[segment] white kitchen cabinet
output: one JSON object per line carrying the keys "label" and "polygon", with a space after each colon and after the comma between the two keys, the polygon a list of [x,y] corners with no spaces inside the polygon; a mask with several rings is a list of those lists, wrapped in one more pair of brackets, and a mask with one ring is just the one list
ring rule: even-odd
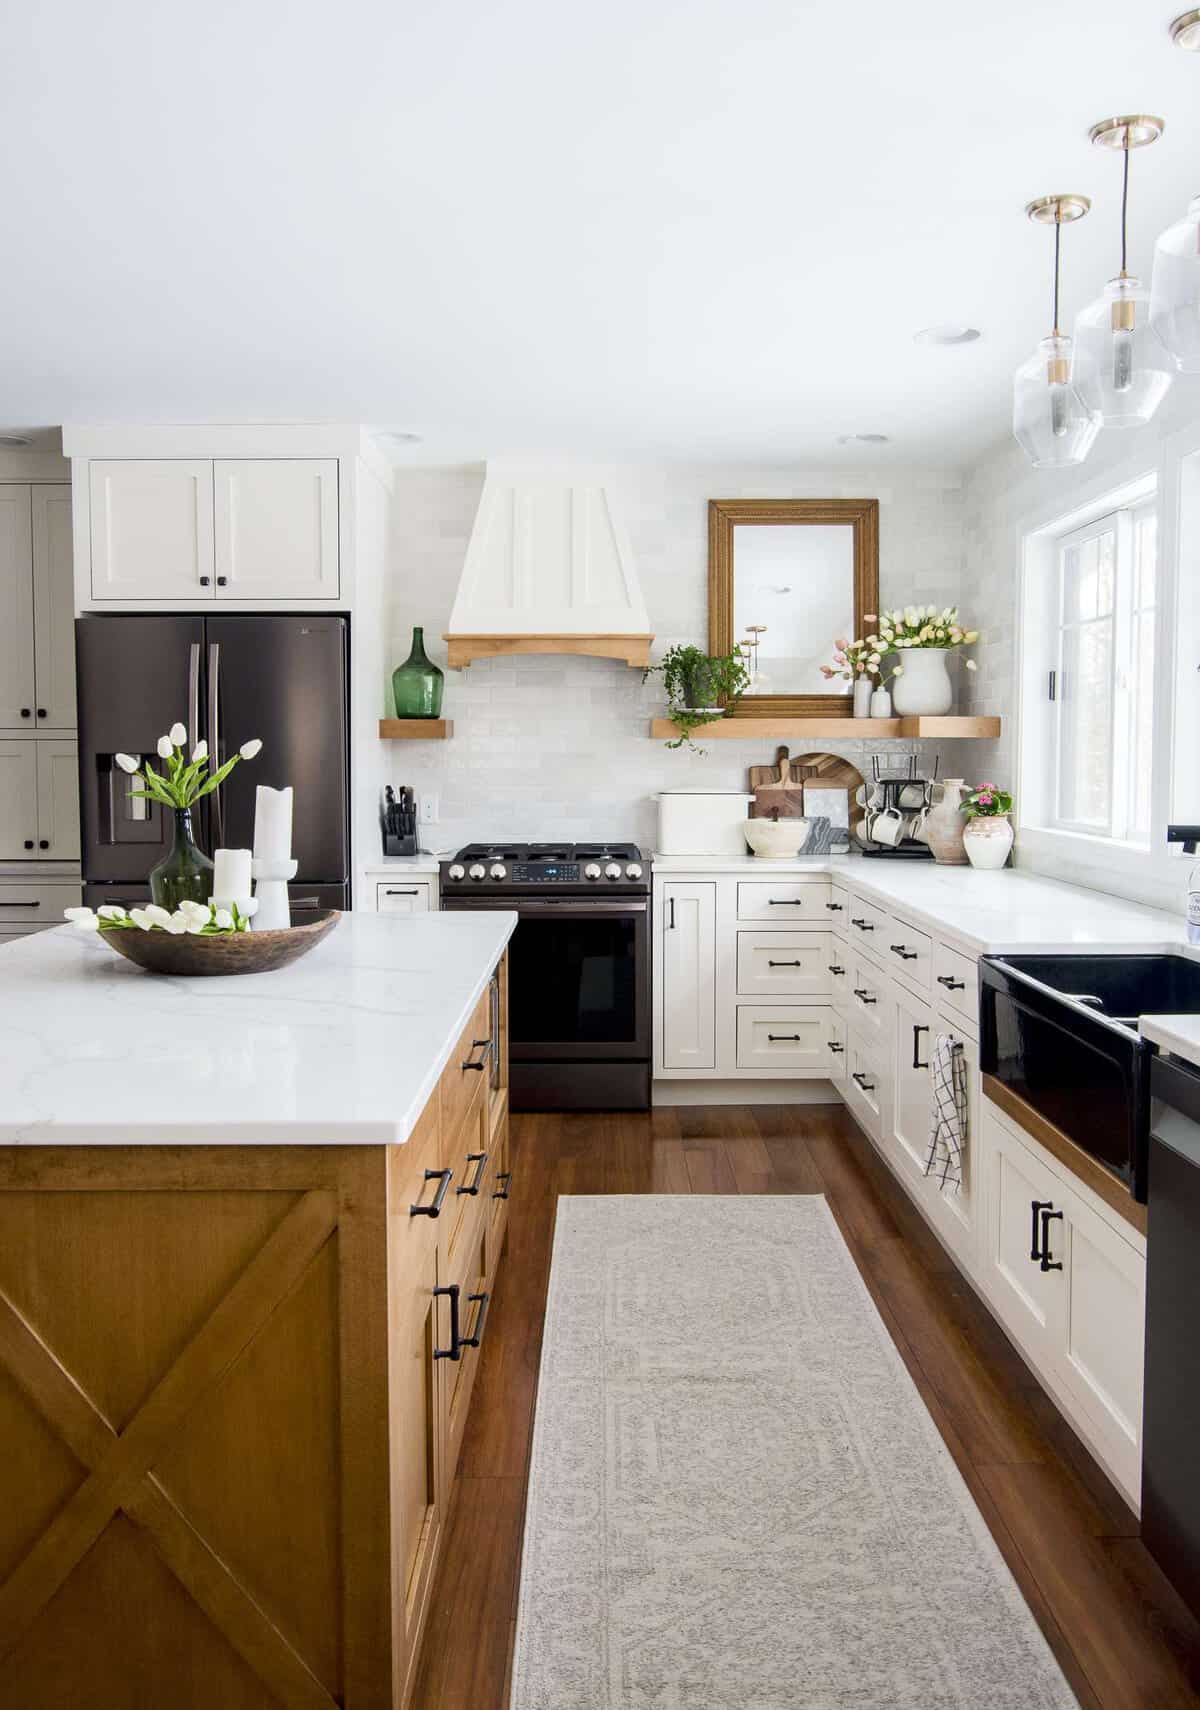
{"label": "white kitchen cabinet", "polygon": [[434,882],[431,878],[405,878],[377,882],[375,887],[376,897],[376,911],[380,913],[408,915],[429,912],[434,906],[433,896]]}
{"label": "white kitchen cabinet", "polygon": [[210,459],[94,459],[89,465],[91,593],[94,600],[202,602],[214,598],[213,465]]}
{"label": "white kitchen cabinet", "polygon": [[846,1032],[846,1076],[844,1093],[847,1105],[865,1131],[877,1143],[882,1144],[890,1119],[890,1097],[887,1082],[887,1066],[884,1048],[877,1039],[865,1040],[852,1025]]}
{"label": "white kitchen cabinet", "polygon": [[39,875],[0,881],[0,938],[7,940],[63,924],[64,909],[80,905],[81,887],[78,880],[49,882]]}
{"label": "white kitchen cabinet", "polygon": [[36,484],[31,488],[34,664],[36,685],[35,720],[38,731],[73,731],[76,725],[72,519],[72,495],[69,486]]}
{"label": "white kitchen cabinet", "polygon": [[1143,1384],[1146,1258],[1097,1214],[1086,1214],[1076,1195],[1070,1196],[1061,1255],[1064,1270],[1060,1281],[1066,1303],[1060,1369],[1063,1384],[1115,1460],[1137,1472],[1140,1455]]}
{"label": "white kitchen cabinet", "polygon": [[829,1005],[738,1004],[736,1021],[737,1067],[770,1074],[780,1070],[826,1075],[831,1073],[830,1040],[844,1042],[845,1026]]}
{"label": "white kitchen cabinet", "polygon": [[932,1091],[929,1056],[934,1028],[933,1015],[929,1007],[903,991],[897,991],[892,1010],[893,1042],[892,1054],[893,1104],[892,1140],[898,1153],[899,1167],[911,1174],[910,1190],[923,1191],[926,1182],[925,1167],[928,1155],[932,1116]]}
{"label": "white kitchen cabinet", "polygon": [[339,527],[338,464],[336,459],[217,459],[213,468],[215,535],[215,586],[217,598],[256,601],[337,599],[339,592]]}
{"label": "white kitchen cabinet", "polygon": [[35,728],[36,695],[34,649],[32,539],[30,489],[27,485],[0,486],[0,728],[30,731]]}
{"label": "white kitchen cabinet", "polygon": [[737,934],[737,992],[743,997],[810,999],[828,1001],[832,994],[831,965],[834,939],[830,933],[816,930],[796,931],[740,930]]}
{"label": "white kitchen cabinet", "polygon": [[662,1064],[669,1069],[713,1070],[716,1066],[716,882],[671,882],[663,885],[657,928],[661,946]]}
{"label": "white kitchen cabinet", "polygon": [[1017,1340],[1041,1363],[1047,1361],[1060,1331],[1055,1319],[1057,1296],[1054,1274],[1043,1269],[1038,1256],[1041,1250],[1041,1209],[1054,1210],[1062,1184],[1025,1145],[987,1113],[980,1132],[986,1171],[986,1198],[981,1259],[981,1282],[990,1303]]}
{"label": "white kitchen cabinet", "polygon": [[47,738],[32,744],[37,753],[37,802],[38,858],[55,861],[79,860],[81,855],[78,790],[78,754],[76,741]]}
{"label": "white kitchen cabinet", "polygon": [[37,858],[38,820],[38,750],[41,745],[34,740],[0,740],[0,860],[28,860]]}

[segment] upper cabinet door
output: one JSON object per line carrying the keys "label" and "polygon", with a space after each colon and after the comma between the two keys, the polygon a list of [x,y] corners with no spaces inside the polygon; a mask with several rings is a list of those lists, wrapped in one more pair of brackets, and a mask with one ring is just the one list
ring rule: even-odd
{"label": "upper cabinet door", "polygon": [[215,597],[213,530],[213,466],[210,460],[93,460],[89,467],[91,530],[91,595],[96,600],[207,601]]}
{"label": "upper cabinet door", "polygon": [[35,595],[34,644],[37,700],[34,720],[39,731],[72,730],[76,723],[74,648],[74,603],[72,561],[72,514],[71,491],[68,486],[35,485],[32,489],[33,577]]}
{"label": "upper cabinet door", "polygon": [[265,600],[313,601],[338,599],[340,589],[338,471],[337,459],[219,460],[215,463],[216,582],[218,599],[261,602]]}
{"label": "upper cabinet door", "polygon": [[0,487],[0,729],[32,731],[37,728],[33,636],[33,589],[30,488],[24,485]]}

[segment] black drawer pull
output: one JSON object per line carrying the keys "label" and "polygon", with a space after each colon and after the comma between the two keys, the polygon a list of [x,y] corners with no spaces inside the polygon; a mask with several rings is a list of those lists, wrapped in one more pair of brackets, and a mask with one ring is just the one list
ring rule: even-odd
{"label": "black drawer pull", "polygon": [[769,906],[794,906],[798,907],[803,906],[803,899],[797,898],[795,899],[769,899]]}
{"label": "black drawer pull", "polygon": [[1031,1199],[1031,1247],[1030,1256],[1031,1262],[1038,1262],[1042,1256],[1039,1239],[1039,1214],[1044,1209],[1048,1209],[1052,1206],[1052,1202],[1041,1202]]}
{"label": "black drawer pull", "polygon": [[768,966],[773,968],[776,967],[801,967],[803,964],[801,960],[791,960],[789,961],[768,959]]}
{"label": "black drawer pull", "polygon": [[466,1160],[468,1164],[473,1163],[477,1165],[475,1176],[473,1182],[459,1186],[456,1190],[457,1195],[477,1196],[486,1166],[487,1152],[480,1153],[468,1154]]}
{"label": "black drawer pull", "polygon": [[468,1295],[467,1301],[480,1304],[473,1332],[470,1336],[460,1337],[460,1347],[479,1348],[485,1326],[490,1300],[490,1292],[484,1291],[480,1293]]}
{"label": "black drawer pull", "polygon": [[864,918],[852,918],[851,924],[862,931],[871,931],[875,930],[875,925]]}
{"label": "black drawer pull", "polygon": [[773,1035],[768,1033],[767,1037],[769,1042],[800,1042],[802,1036],[798,1035]]}
{"label": "black drawer pull", "polygon": [[865,1005],[874,1005],[877,1001],[877,997],[871,994],[868,988],[853,988],[853,994]]}
{"label": "black drawer pull", "polygon": [[828,1041],[828,1048],[831,1052],[838,1053],[842,1053],[845,1048],[843,1044],[835,1040]]}
{"label": "black drawer pull", "polygon": [[30,900],[28,901],[0,901],[0,908],[18,908],[35,909],[41,906],[40,900]]}
{"label": "black drawer pull", "polygon": [[460,1333],[459,1299],[460,1295],[460,1284],[435,1287],[432,1292],[435,1298],[441,1296],[448,1297],[450,1304],[450,1329],[451,1345],[447,1350],[434,1347],[434,1360],[449,1359],[457,1362],[461,1359],[462,1341]]}
{"label": "black drawer pull", "polygon": [[478,1060],[468,1059],[459,1066],[464,1071],[472,1070],[482,1072],[486,1066],[488,1056],[493,1047],[493,1040],[489,1039],[472,1039],[472,1050],[480,1050],[481,1054]]}
{"label": "black drawer pull", "polygon": [[834,902],[826,902],[824,906],[828,910],[832,912],[842,912],[845,906]]}
{"label": "black drawer pull", "polygon": [[859,1072],[854,1072],[851,1077],[860,1087],[864,1093],[872,1092],[875,1088],[875,1083],[867,1081],[865,1075]]}
{"label": "black drawer pull", "polygon": [[956,980],[951,976],[943,975],[937,977],[937,982],[943,985],[947,990],[965,990],[966,986],[965,981],[960,981]]}
{"label": "black drawer pull", "polygon": [[385,896],[394,896],[415,895],[419,894],[419,890],[416,886],[409,888],[391,888],[385,889]]}
{"label": "black drawer pull", "polygon": [[1052,1261],[1049,1256],[1048,1233],[1047,1223],[1052,1220],[1064,1220],[1064,1212],[1051,1209],[1050,1202],[1040,1208],[1041,1238],[1040,1269],[1044,1272],[1063,1269],[1063,1263],[1059,1261]]}
{"label": "black drawer pull", "polygon": [[437,1170],[425,1169],[424,1178],[426,1182],[438,1179],[440,1184],[433,1200],[428,1206],[414,1203],[410,1206],[410,1216],[425,1215],[434,1218],[438,1218],[454,1172],[450,1169]]}
{"label": "black drawer pull", "polygon": [[918,959],[919,953],[917,952],[908,950],[906,946],[902,945],[891,945],[890,948],[892,952],[902,959]]}
{"label": "black drawer pull", "polygon": [[499,1172],[496,1177],[496,1182],[504,1184],[503,1191],[497,1191],[493,1193],[493,1199],[507,1200],[510,1195],[512,1172]]}
{"label": "black drawer pull", "polygon": [[924,1069],[929,1067],[929,1063],[920,1061],[919,1052],[919,1040],[922,1033],[929,1031],[929,1024],[913,1024],[913,1055],[912,1068],[917,1069]]}
{"label": "black drawer pull", "polygon": [[676,928],[675,911],[675,898],[672,896],[669,900],[669,914],[668,927],[672,930]]}
{"label": "black drawer pull", "polygon": [[844,967],[837,965],[828,965],[828,971],[836,977],[844,976],[846,970]]}

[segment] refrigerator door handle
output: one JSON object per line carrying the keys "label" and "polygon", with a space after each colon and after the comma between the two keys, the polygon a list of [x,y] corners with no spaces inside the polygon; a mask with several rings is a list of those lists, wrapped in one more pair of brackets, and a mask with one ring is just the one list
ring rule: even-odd
{"label": "refrigerator door handle", "polygon": [[[208,691],[209,725],[208,741],[210,774],[215,772],[220,764],[219,678],[220,658],[220,643],[210,643],[208,650]],[[214,849],[223,846],[223,817],[219,789],[210,795]]]}
{"label": "refrigerator door handle", "polygon": [[201,646],[199,642],[194,642],[190,645],[188,675],[188,727],[189,759],[200,739],[199,718],[199,683]]}

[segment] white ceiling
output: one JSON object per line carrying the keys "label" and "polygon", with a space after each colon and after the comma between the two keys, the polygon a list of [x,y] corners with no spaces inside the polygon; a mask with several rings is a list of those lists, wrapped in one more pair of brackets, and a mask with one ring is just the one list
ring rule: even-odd
{"label": "white ceiling", "polygon": [[[785,0],[521,0],[413,5],[410,0],[208,0],[201,7],[137,0],[63,0],[8,9],[0,82],[8,141],[0,311],[2,422],[354,420],[421,432],[423,458],[554,451],[699,460],[849,462],[864,454],[835,446],[842,432],[885,431],[895,460],[964,463],[1006,432],[1011,370],[1047,327],[1050,236],[1023,218],[1025,200],[1060,189],[1092,194],[1094,214],[1065,236],[1065,298],[1071,315],[1116,268],[1119,158],[1088,146],[1088,124],[1112,113],[1145,110],[1167,117],[1165,139],[1133,159],[1131,258],[1147,273],[1153,236],[1182,210],[1200,175],[1200,57],[1172,48],[1165,29],[1177,7],[1113,0],[1012,0],[1006,5]],[[985,338],[953,351],[914,347],[912,332],[937,321],[973,321]]]}

